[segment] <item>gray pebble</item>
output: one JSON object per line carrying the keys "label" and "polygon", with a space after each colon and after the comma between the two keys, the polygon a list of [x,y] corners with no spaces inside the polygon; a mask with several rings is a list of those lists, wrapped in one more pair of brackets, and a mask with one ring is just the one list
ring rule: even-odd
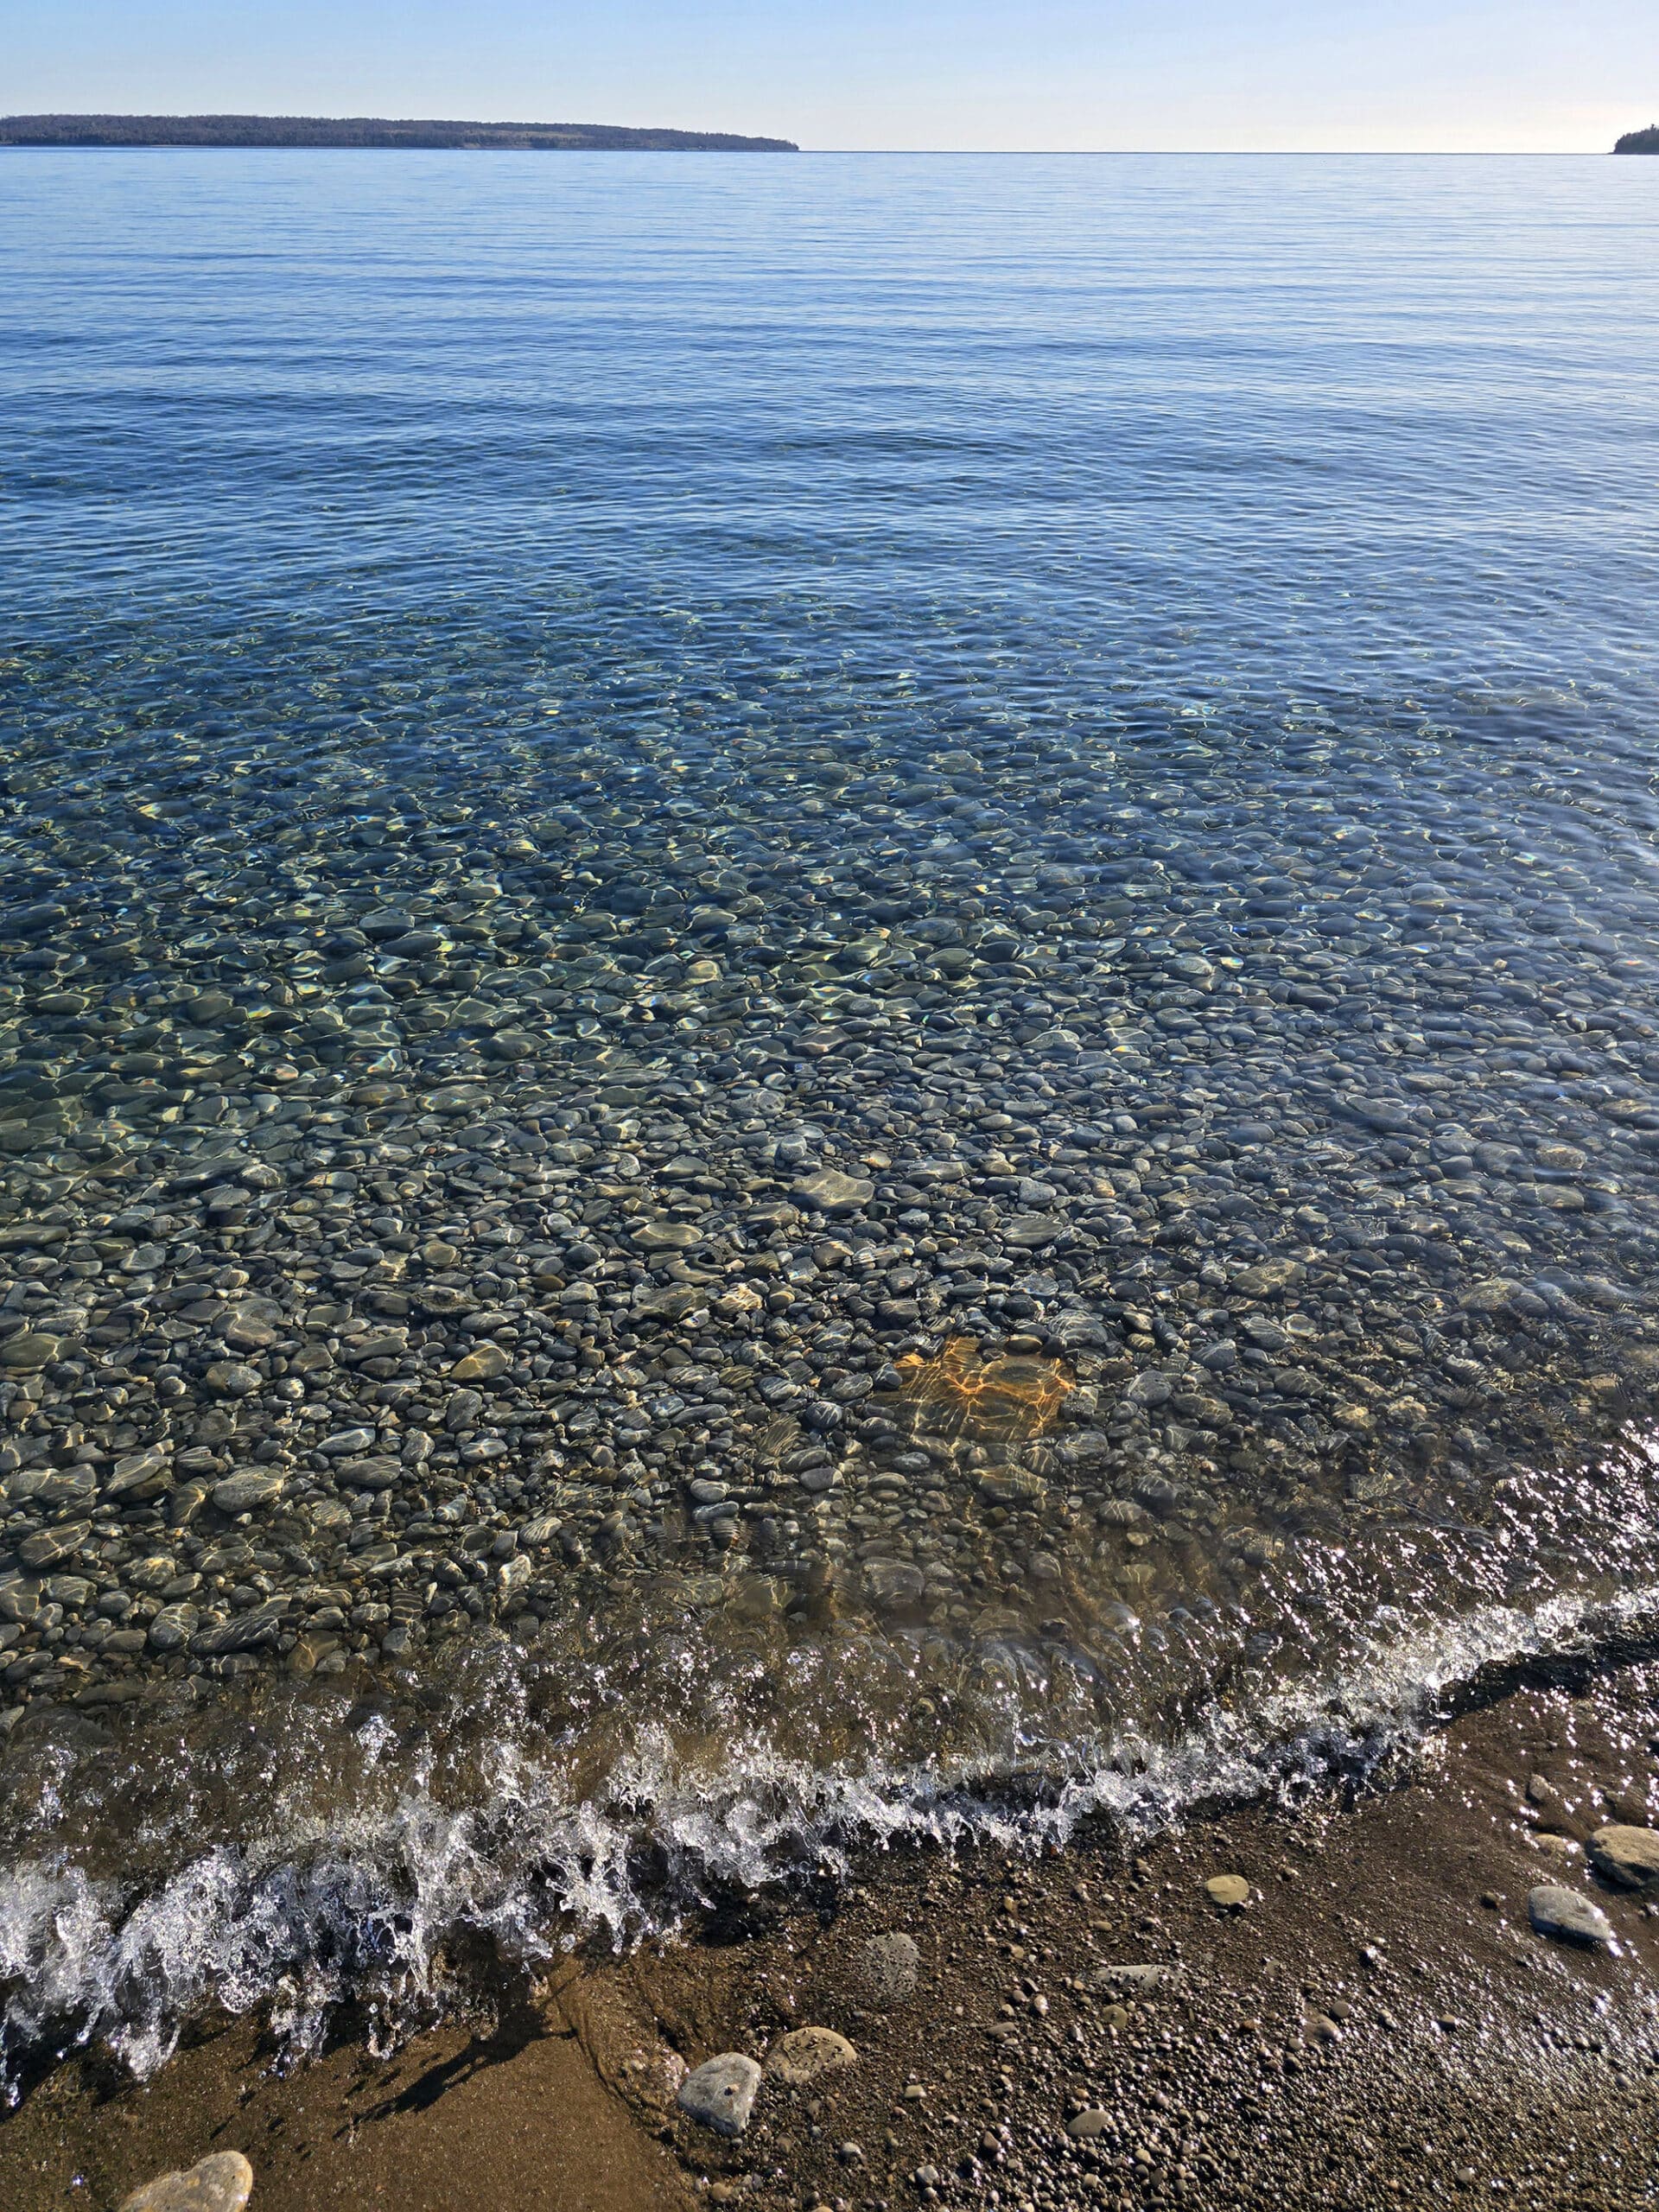
{"label": "gray pebble", "polygon": [[1529,1914],[1532,1927],[1540,1934],[1556,1939],[1584,1944],[1611,1944],[1615,1930],[1603,1910],[1580,1894],[1559,1885],[1548,1884],[1535,1886],[1529,1893]]}
{"label": "gray pebble", "polygon": [[753,2059],[743,2054],[728,2053],[709,2059],[690,2071],[678,2088],[677,2101],[681,2109],[699,2124],[729,2139],[741,2136],[747,2129],[762,2078],[762,2069]]}
{"label": "gray pebble", "polygon": [[919,1951],[914,1939],[904,1932],[891,1932],[872,1937],[862,1945],[859,1956],[860,1974],[871,2001],[880,2006],[893,2006],[908,2001],[917,1992],[919,1973]]}

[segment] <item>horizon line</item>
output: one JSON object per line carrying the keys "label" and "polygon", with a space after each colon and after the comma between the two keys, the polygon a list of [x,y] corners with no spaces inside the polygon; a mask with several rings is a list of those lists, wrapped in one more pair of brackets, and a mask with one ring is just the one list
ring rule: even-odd
{"label": "horizon line", "polygon": [[[995,148],[956,147],[815,147],[798,143],[766,149],[849,158],[871,156],[962,158],[1126,158],[1147,157],[1281,159],[1314,158],[1396,159],[1545,159],[1618,158],[1611,148],[1373,148],[1053,147]],[[0,153],[292,153],[571,154],[603,155],[735,155],[751,149],[604,146],[553,148],[485,146],[345,146],[131,143],[40,143],[0,139]],[[689,136],[753,136],[742,133],[686,131]],[[660,126],[602,126],[639,130],[642,136]],[[363,118],[316,118],[346,121]]]}

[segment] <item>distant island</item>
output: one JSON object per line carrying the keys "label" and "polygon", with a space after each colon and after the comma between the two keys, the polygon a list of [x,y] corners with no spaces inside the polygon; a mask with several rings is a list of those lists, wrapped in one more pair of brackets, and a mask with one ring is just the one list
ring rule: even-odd
{"label": "distant island", "polygon": [[793,141],[724,133],[588,124],[239,116],[33,115],[0,118],[0,146],[74,148],[144,147],[212,147],[307,149],[409,149],[476,150],[616,150],[798,151]]}
{"label": "distant island", "polygon": [[1615,154],[1639,154],[1659,155],[1659,124],[1623,135],[1617,142],[1613,149]]}

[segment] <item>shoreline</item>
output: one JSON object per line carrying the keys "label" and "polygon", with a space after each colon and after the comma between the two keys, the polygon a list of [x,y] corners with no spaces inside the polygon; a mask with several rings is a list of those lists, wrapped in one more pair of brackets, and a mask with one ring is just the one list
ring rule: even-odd
{"label": "shoreline", "polygon": [[[1007,2208],[1395,2203],[1404,2190],[1600,2212],[1636,2203],[1659,2147],[1659,1905],[1593,1875],[1583,1843],[1605,1820],[1653,1821],[1659,1668],[1650,1658],[1598,1672],[1568,1662],[1462,1713],[1427,1737],[1392,1781],[1357,1793],[1217,1811],[1140,1851],[1099,1822],[1058,1855],[906,1848],[863,1855],[849,1878],[775,1894],[712,1899],[700,1928],[621,1958],[577,1954],[493,2024],[439,2026],[381,2061],[344,2035],[317,2060],[287,2066],[251,2022],[200,2031],[145,2089],[89,2059],[56,2068],[0,2130],[0,2180],[16,2212],[108,2202],[157,2172],[233,2147],[253,2162],[257,2212],[316,2212],[365,2202],[476,2212],[506,2202],[563,2212],[709,2202],[876,2212],[919,2203]],[[785,2033],[811,2024],[849,2039],[857,2063],[798,2088],[766,2080],[747,2133],[728,2144],[678,2113],[672,2098],[683,2067],[726,2050],[766,2058]],[[1616,1950],[1558,1944],[1528,1926],[1529,1890],[1554,1881],[1595,1899],[1613,1926]],[[1205,1884],[1222,1873],[1249,1883],[1243,1910],[1218,1907]],[[905,1993],[906,1944],[915,1944],[916,1988]]]}

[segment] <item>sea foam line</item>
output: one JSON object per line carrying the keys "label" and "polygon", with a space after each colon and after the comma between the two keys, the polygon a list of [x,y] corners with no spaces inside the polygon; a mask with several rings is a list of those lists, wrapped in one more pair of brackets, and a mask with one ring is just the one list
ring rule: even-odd
{"label": "sea foam line", "polygon": [[420,1783],[391,1806],[297,1831],[280,1828],[197,1853],[148,1890],[126,1890],[70,1862],[24,1861],[0,1873],[0,2055],[13,2095],[20,2062],[41,2052],[103,2043],[141,2080],[166,2063],[187,2020],[215,2008],[237,2016],[268,2005],[273,2024],[295,2051],[315,2049],[332,2012],[353,2001],[386,2037],[434,2018],[458,1991],[457,1951],[482,1943],[505,1972],[533,1971],[580,1940],[601,1935],[620,1949],[646,1934],[668,1932],[722,1892],[753,1891],[807,1870],[845,1872],[853,1852],[919,1840],[944,1848],[1063,1849],[1084,1823],[1106,1817],[1145,1840],[1208,1805],[1304,1794],[1338,1779],[1363,1779],[1422,1736],[1446,1697],[1487,1669],[1609,1648],[1650,1626],[1659,1611],[1659,1586],[1601,1601],[1562,1595],[1529,1612],[1498,1605],[1375,1646],[1327,1681],[1268,1693],[1245,1713],[1216,1706],[1200,1726],[1166,1745],[1127,1733],[1105,1745],[1058,1744],[953,1764],[820,1770],[779,1754],[761,1737],[734,1744],[719,1775],[690,1775],[662,1728],[643,1727],[601,1790],[574,1802],[525,1745],[500,1746],[490,1801],[458,1809],[440,1805]]}

